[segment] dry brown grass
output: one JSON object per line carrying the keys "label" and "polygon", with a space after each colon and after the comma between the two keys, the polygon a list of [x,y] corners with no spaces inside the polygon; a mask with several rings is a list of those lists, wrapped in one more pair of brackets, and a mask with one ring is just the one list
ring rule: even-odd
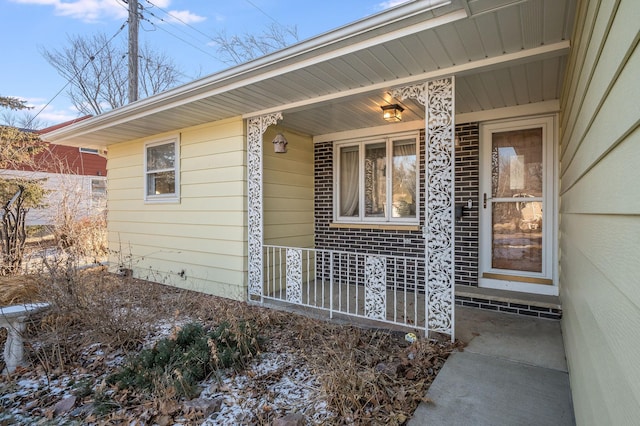
{"label": "dry brown grass", "polygon": [[0,306],[6,306],[39,301],[41,300],[39,293],[41,277],[36,275],[21,275],[19,276],[0,276]]}
{"label": "dry brown grass", "polygon": [[[114,370],[104,362],[109,352],[133,353],[137,351],[159,321],[175,321],[185,317],[209,326],[226,321],[233,325],[248,320],[257,327],[264,339],[263,352],[291,353],[317,376],[322,388],[321,397],[336,416],[330,424],[382,424],[401,425],[410,417],[454,346],[446,343],[431,343],[424,340],[409,344],[401,333],[331,323],[291,313],[256,306],[111,274],[101,268],[79,271],[62,266],[49,272],[47,282],[40,282],[37,294],[53,306],[32,325],[29,352],[36,367],[32,374],[43,372],[52,377],[77,370],[91,372],[97,379]],[[146,417],[150,419],[185,417],[188,412],[174,393],[150,396],[128,391],[119,393],[111,401],[115,410],[101,419],[105,422]],[[97,343],[106,355],[89,362],[85,349]],[[256,413],[255,424],[269,424],[279,413]],[[99,401],[101,393],[95,391],[84,398]],[[23,280],[24,295],[29,293],[30,280]]]}
{"label": "dry brown grass", "polygon": [[139,349],[158,321],[171,316],[174,304],[163,302],[169,293],[177,296],[177,292],[145,281],[135,280],[108,273],[104,267],[98,267],[81,271],[71,268],[50,268],[47,282],[43,283],[39,291],[42,299],[52,306],[43,316],[38,325],[37,338],[40,342],[39,349],[35,354],[47,371],[62,371],[77,366],[80,354],[78,349],[98,342],[109,350],[129,351]]}

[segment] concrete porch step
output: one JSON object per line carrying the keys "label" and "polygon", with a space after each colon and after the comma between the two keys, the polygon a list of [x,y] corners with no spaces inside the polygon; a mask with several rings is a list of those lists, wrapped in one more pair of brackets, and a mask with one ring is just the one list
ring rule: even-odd
{"label": "concrete porch step", "polygon": [[559,320],[562,316],[562,307],[558,296],[552,296],[493,289],[461,285],[456,285],[455,290],[455,297],[456,305],[482,309],[541,318]]}

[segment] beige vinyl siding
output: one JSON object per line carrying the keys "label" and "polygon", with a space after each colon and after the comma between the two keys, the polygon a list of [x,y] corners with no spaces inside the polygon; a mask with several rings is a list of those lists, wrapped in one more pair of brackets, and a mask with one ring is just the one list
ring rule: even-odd
{"label": "beige vinyl siding", "polygon": [[640,55],[638,51],[640,2],[632,0],[580,2],[569,64],[562,97],[560,179],[561,216],[560,233],[560,280],[563,315],[562,322],[577,424],[636,424],[640,415],[640,280],[640,154]]}
{"label": "beige vinyl siding", "polygon": [[[264,243],[270,245],[298,248],[314,247],[314,186],[313,145],[312,138],[278,128],[271,127],[264,134],[263,158],[264,220]],[[283,276],[286,270],[286,251],[279,251],[281,257],[270,255],[264,259],[269,263],[265,271],[271,281],[269,291],[283,290],[286,281]],[[288,142],[286,153],[274,154],[273,140],[278,131],[284,134]],[[314,276],[313,271],[307,269],[307,265],[303,264],[303,279]]]}
{"label": "beige vinyl siding", "polygon": [[[144,143],[155,139],[138,140],[109,146],[108,175],[108,207],[110,259],[111,264],[133,269],[134,276],[180,287],[240,300],[246,299],[247,264],[246,257],[246,140],[243,120],[239,117],[175,132],[180,134],[180,203],[144,202]],[[167,134],[156,137],[172,136]]]}
{"label": "beige vinyl siding", "polygon": [[[314,187],[313,144],[311,137],[272,127],[264,133],[263,183],[264,193],[264,244],[295,247],[314,247]],[[278,131],[284,134],[288,142],[286,153],[275,154],[272,142]]]}

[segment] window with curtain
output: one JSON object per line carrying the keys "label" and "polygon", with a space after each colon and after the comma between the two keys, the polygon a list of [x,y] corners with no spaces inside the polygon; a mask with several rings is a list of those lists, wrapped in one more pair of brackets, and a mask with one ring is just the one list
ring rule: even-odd
{"label": "window with curtain", "polygon": [[334,151],[337,163],[335,179],[336,194],[335,219],[339,222],[404,222],[414,223],[418,221],[418,202],[416,190],[418,186],[418,174],[417,135],[406,136],[406,135],[374,140],[342,143],[337,143]]}
{"label": "window with curtain", "polygon": [[158,201],[177,200],[179,197],[179,170],[178,166],[179,150],[177,137],[172,139],[149,143],[145,145],[145,200],[150,201]]}

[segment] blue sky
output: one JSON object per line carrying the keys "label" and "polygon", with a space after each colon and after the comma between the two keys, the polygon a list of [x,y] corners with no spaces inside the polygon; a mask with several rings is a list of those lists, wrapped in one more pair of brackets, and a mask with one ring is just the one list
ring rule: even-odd
{"label": "blue sky", "polygon": [[[404,1],[396,0],[146,0],[137,1],[155,15],[168,21],[171,19],[164,11],[180,18],[186,25],[178,21],[161,23],[149,14],[145,15],[157,25],[142,21],[140,29],[140,43],[147,43],[158,51],[163,51],[177,63],[184,75],[184,82],[228,67],[214,58],[216,51],[199,32],[213,35],[220,30],[229,34],[260,33],[266,25],[275,21],[285,26],[296,25],[300,41],[373,14]],[[41,49],[60,50],[66,46],[68,36],[87,35],[103,32],[110,38],[127,19],[127,7],[123,0],[0,0],[0,34],[2,57],[0,68],[0,95],[17,97],[27,100],[33,115],[51,102],[37,117],[46,124],[51,125],[75,118],[79,115],[71,106],[64,91],[51,101],[67,82],[41,56]],[[126,40],[127,28],[118,35],[118,39]]]}

